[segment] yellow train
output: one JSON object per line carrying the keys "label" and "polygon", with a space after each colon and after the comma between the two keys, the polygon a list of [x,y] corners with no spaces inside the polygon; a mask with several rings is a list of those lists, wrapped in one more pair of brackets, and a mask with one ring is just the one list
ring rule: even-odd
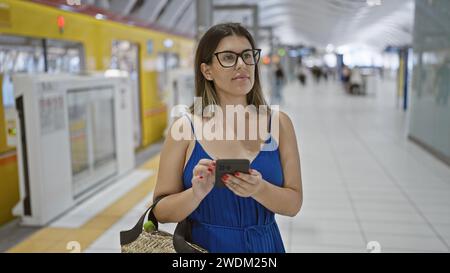
{"label": "yellow train", "polygon": [[76,10],[70,10],[67,5],[63,9],[47,4],[55,1],[38,1],[0,0],[0,79],[1,83],[0,102],[0,226],[12,219],[11,209],[19,200],[17,162],[15,148],[8,144],[8,134],[13,134],[13,125],[7,117],[8,108],[14,105],[10,75],[16,72],[26,72],[30,73],[43,72],[54,73],[65,72],[104,71],[110,69],[127,70],[134,81],[135,125],[135,145],[137,151],[161,139],[167,124],[167,108],[163,100],[164,92],[163,82],[168,69],[179,67],[191,67],[193,62],[193,49],[195,42],[192,38],[158,30],[141,27],[127,23],[111,20],[103,14],[84,13]]}

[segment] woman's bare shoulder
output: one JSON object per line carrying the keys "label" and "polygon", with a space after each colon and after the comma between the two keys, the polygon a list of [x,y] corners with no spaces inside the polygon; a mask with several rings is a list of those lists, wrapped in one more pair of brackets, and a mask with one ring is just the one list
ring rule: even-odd
{"label": "woman's bare shoulder", "polygon": [[165,143],[166,148],[173,148],[178,149],[182,147],[187,148],[193,137],[190,118],[186,115],[178,117],[169,125],[166,136]]}
{"label": "woman's bare shoulder", "polygon": [[283,122],[287,122],[291,123],[291,119],[289,115],[285,112],[281,110],[277,111],[279,112],[280,118],[282,121]]}
{"label": "woman's bare shoulder", "polygon": [[273,110],[272,118],[273,117],[278,118],[279,125],[280,129],[285,130],[294,130],[293,124],[291,119],[288,114],[280,110]]}
{"label": "woman's bare shoulder", "polygon": [[296,135],[294,126],[292,121],[288,114],[282,111],[278,111],[279,129],[279,134],[278,132],[279,138],[279,143],[281,146],[288,147],[292,145],[296,145],[296,141],[297,137]]}

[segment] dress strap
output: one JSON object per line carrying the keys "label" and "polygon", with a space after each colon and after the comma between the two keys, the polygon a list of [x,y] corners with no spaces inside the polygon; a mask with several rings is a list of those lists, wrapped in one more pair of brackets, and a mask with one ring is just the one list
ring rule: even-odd
{"label": "dress strap", "polygon": [[269,123],[268,127],[269,125],[268,129],[269,135],[271,132],[271,121],[273,109],[270,113],[269,118]]}
{"label": "dress strap", "polygon": [[193,120],[191,119],[187,113],[185,115],[188,119],[190,122],[191,127],[192,131],[193,135],[194,133],[194,138],[197,139],[196,136],[193,124]]}

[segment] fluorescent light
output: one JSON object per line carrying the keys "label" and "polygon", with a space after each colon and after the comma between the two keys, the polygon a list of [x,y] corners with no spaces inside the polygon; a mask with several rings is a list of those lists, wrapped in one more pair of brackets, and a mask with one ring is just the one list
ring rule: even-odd
{"label": "fluorescent light", "polygon": [[381,0],[367,0],[366,3],[367,1],[367,5],[372,6],[380,6],[382,4]]}
{"label": "fluorescent light", "polygon": [[169,39],[165,39],[163,42],[163,43],[166,48],[170,48],[172,47],[174,43],[173,40]]}
{"label": "fluorescent light", "polygon": [[106,16],[102,14],[98,13],[99,14],[96,14],[95,18],[99,20],[103,20],[106,19]]}
{"label": "fluorescent light", "polygon": [[327,54],[328,53],[330,53],[334,51],[334,45],[332,44],[328,44],[326,47]]}

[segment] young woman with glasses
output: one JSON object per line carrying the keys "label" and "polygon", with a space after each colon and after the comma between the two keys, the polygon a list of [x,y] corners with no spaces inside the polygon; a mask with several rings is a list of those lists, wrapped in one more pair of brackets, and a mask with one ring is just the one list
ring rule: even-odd
{"label": "young woman with glasses", "polygon": [[[202,99],[202,111],[211,106],[219,106],[225,115],[204,115],[196,113],[193,106],[190,112],[176,121],[182,123],[184,128],[188,128],[192,138],[179,140],[173,137],[169,129],[161,154],[156,188],[154,193],[155,199],[159,196],[166,195],[154,209],[155,216],[161,222],[179,222],[186,218],[191,222],[192,241],[212,252],[285,252],[280,232],[274,216],[275,213],[288,216],[295,216],[300,210],[303,198],[300,165],[300,160],[294,128],[288,116],[284,113],[269,109],[261,114],[258,109],[258,115],[266,115],[267,125],[266,137],[249,138],[250,132],[246,126],[245,139],[218,139],[198,138],[204,131],[195,127],[193,123],[198,122],[204,127],[221,123],[224,134],[238,135],[239,123],[230,129],[224,125],[232,118],[225,110],[227,106],[255,106],[255,110],[262,106],[267,106],[261,90],[258,65],[261,50],[256,48],[255,43],[250,33],[241,25],[234,23],[214,25],[204,35],[198,43],[195,60],[195,80],[196,96]],[[222,180],[227,187],[215,187],[215,161],[219,159],[248,159],[250,163],[249,173],[238,173],[223,176]],[[275,144],[274,149],[263,149],[270,144]],[[249,123],[251,118],[245,116],[245,124]],[[272,126],[277,118],[279,126]]]}

